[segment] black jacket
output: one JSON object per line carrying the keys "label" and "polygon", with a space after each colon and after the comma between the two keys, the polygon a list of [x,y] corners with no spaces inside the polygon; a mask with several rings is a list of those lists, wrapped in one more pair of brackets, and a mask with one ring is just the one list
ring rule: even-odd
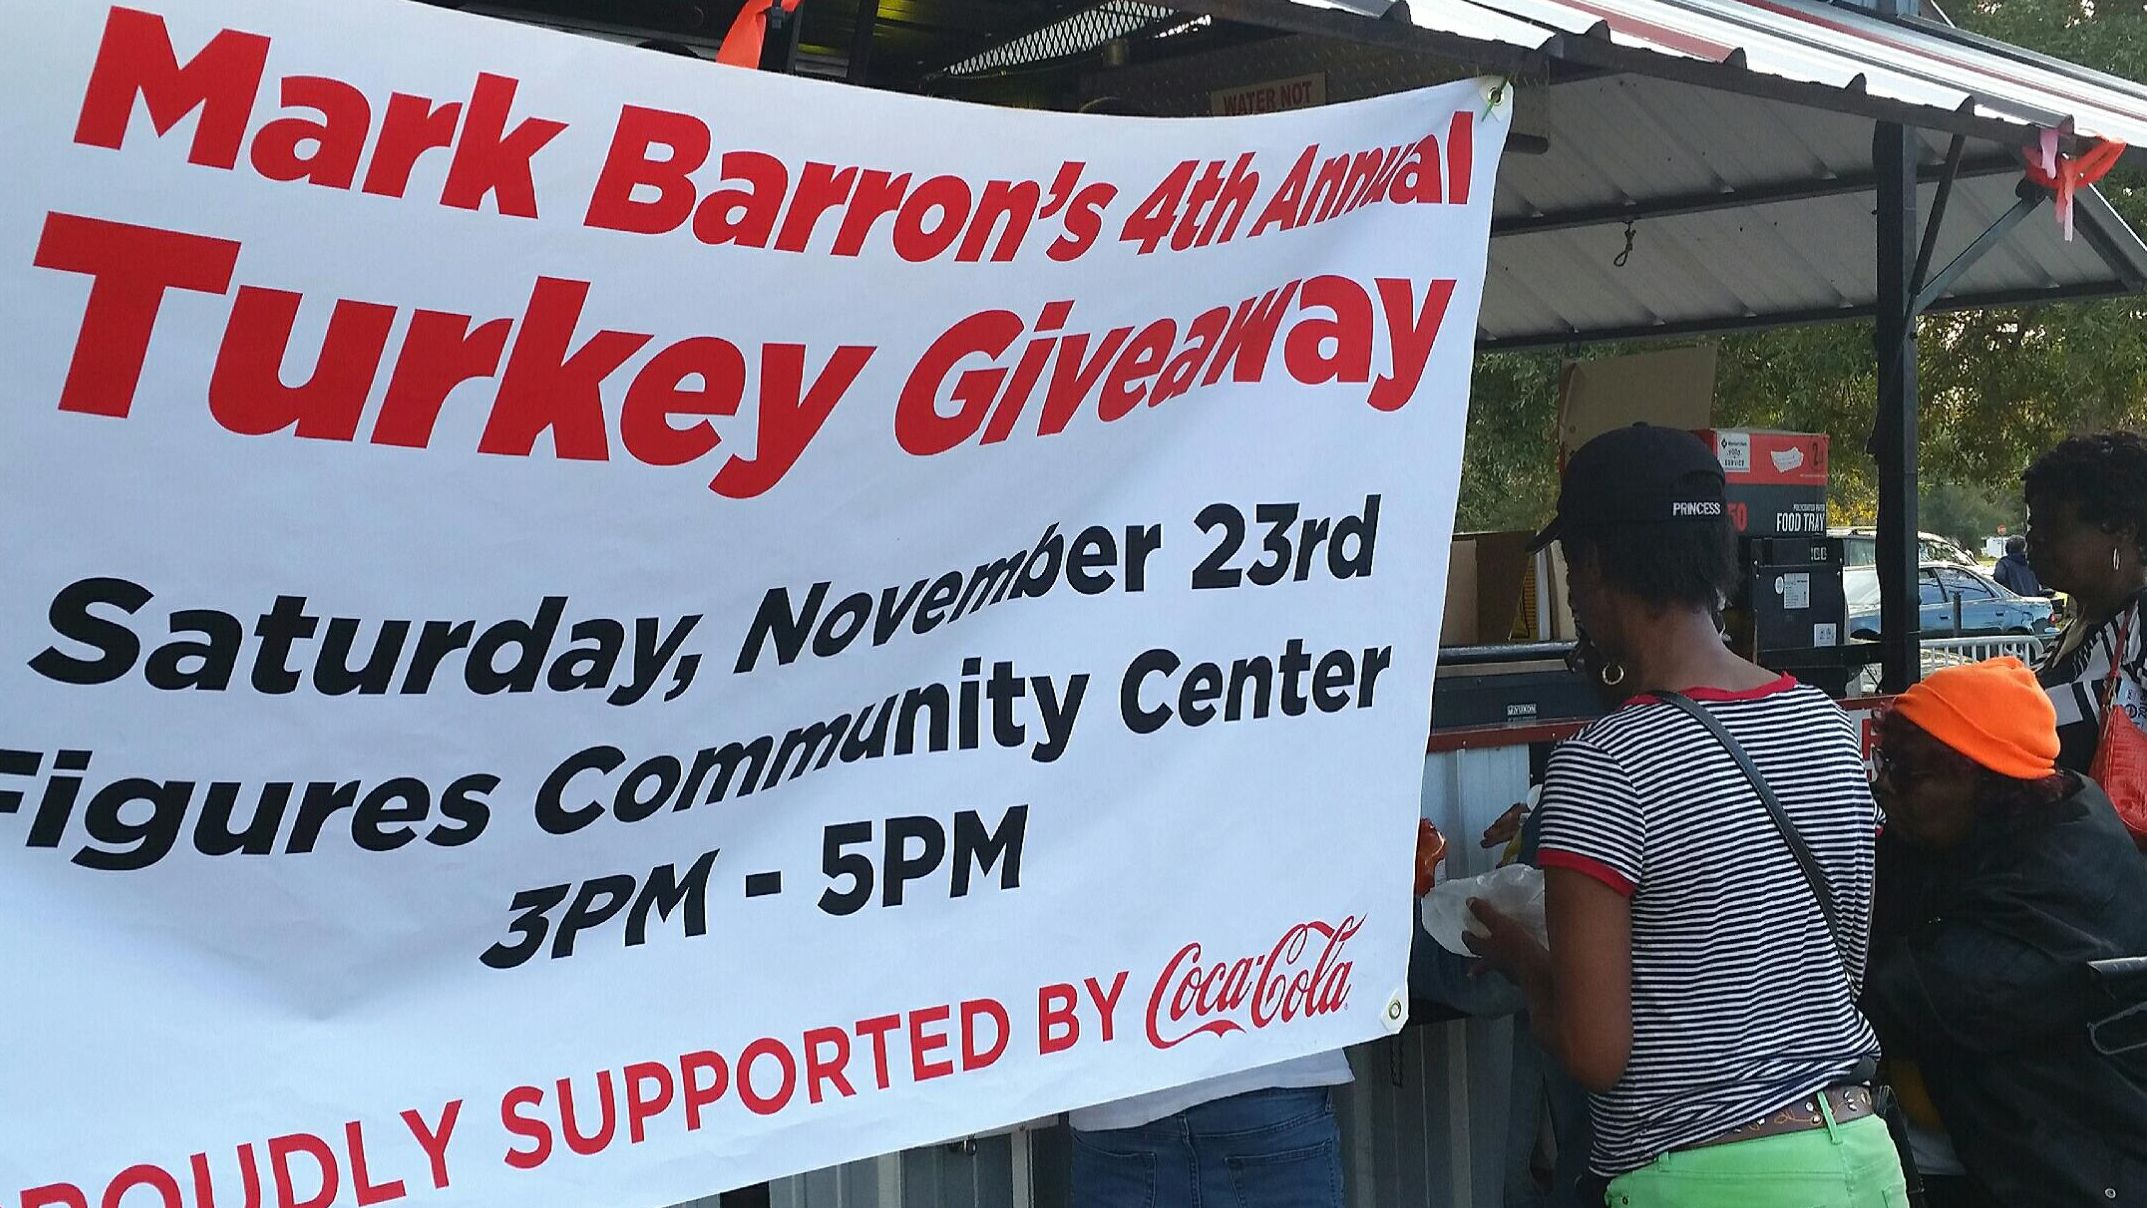
{"label": "black jacket", "polygon": [[1993,576],[1999,584],[2021,596],[2042,597],[2047,593],[2025,555],[2007,554],[1996,563]]}
{"label": "black jacket", "polygon": [[1914,1059],[1968,1173],[2009,1207],[2147,1204],[2147,1050],[2109,1059],[2093,1051],[2085,1026],[2123,1006],[2094,983],[2087,961],[2147,953],[2147,868],[2101,790],[2082,777],[2077,792],[2028,821],[1975,839],[1949,853],[1921,853],[1894,839],[1881,839],[1873,960],[1862,1003],[1889,1053]]}

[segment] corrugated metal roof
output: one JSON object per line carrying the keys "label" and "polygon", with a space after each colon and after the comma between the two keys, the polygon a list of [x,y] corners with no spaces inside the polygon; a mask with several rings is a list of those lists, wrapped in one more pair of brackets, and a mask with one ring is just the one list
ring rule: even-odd
{"label": "corrugated metal roof", "polygon": [[[1635,75],[1615,75],[1520,90],[1514,128],[1548,140],[1547,154],[1506,156],[1496,192],[1489,277],[1480,318],[1480,339],[1495,346],[1852,317],[1869,313],[1876,301],[1870,122],[1856,117]],[[2091,190],[2079,201],[2083,237],[2068,243],[2047,213],[2022,224],[1950,287],[1939,308],[2123,292],[2147,278],[2147,249]],[[2014,204],[2021,173],[2009,147],[1971,139],[1942,226],[1931,267],[1942,267]],[[1926,141],[1920,213],[1930,214],[1946,146],[1935,137]],[[1630,218],[1633,253],[1617,266]]]}
{"label": "corrugated metal roof", "polygon": [[[1531,50],[1539,49],[1557,35],[1557,31],[1467,0],[1411,0],[1409,12],[1415,24],[1473,41],[1513,46]],[[1377,16],[1391,6],[1392,0],[1294,0],[1305,6],[1349,12],[1365,16]]]}
{"label": "corrugated metal roof", "polygon": [[[2147,87],[1943,27],[1816,0],[1409,0],[1410,22],[1429,33],[1594,68],[1594,73],[1519,90],[1515,130],[1548,143],[1538,154],[1508,154],[1501,167],[1479,341],[1507,347],[1864,317],[1877,310],[1872,119],[1922,126],[1920,214],[1935,209],[1948,132],[1963,137],[1963,170],[1954,184],[1929,266],[1935,275],[2023,197],[2020,150],[2040,128],[2147,148]],[[2067,241],[2049,214],[2019,224],[1947,287],[1932,309],[1966,308],[2147,291],[2147,247],[2092,189],[2077,199],[2078,240]],[[1342,7],[1387,21],[1398,15],[1370,0],[1292,0],[1281,8]],[[1487,30],[1479,12],[1527,23],[1528,32]],[[1253,12],[1268,0],[1238,0],[1228,7]]]}
{"label": "corrugated metal roof", "polygon": [[[1520,20],[1539,30],[1661,56],[1720,64],[1795,84],[1814,85],[1945,114],[1964,113],[2019,126],[2044,128],[2147,147],[2147,86],[2056,61],[1929,22],[1882,17],[1865,10],[1817,0],[1411,0],[1408,13],[1415,24],[1448,35],[1584,58],[1585,43],[1554,42],[1540,34],[1488,29],[1472,8]],[[1334,8],[1333,0],[1295,0],[1299,3]]]}
{"label": "corrugated metal roof", "polygon": [[[1873,130],[1869,116],[1634,72],[1567,74],[1561,83],[1522,82],[1515,90],[1514,141],[1500,165],[1479,338],[1490,347],[1536,345],[1865,317],[1876,308]],[[1206,114],[1211,93],[1257,80],[1321,73],[1331,103],[1420,87],[1469,69],[1383,37],[1354,42],[1337,30],[1101,70],[1086,86],[1133,100],[1157,115]],[[2078,239],[2067,243],[2048,206],[2015,227],[1941,295],[1938,310],[2139,292],[2147,283],[2147,248],[2092,189],[2078,196]],[[2011,208],[2024,175],[2015,139],[1969,138],[1930,266],[1934,275]],[[1927,132],[1921,142],[1919,215],[1930,218],[1950,141],[1944,133]],[[1633,225],[1633,253],[1618,267],[1627,221]]]}

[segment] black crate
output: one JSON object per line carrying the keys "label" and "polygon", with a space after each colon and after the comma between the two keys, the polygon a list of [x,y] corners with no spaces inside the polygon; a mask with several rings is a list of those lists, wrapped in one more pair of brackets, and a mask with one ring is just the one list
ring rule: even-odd
{"label": "black crate", "polygon": [[1742,600],[1750,632],[1750,648],[1754,653],[1838,646],[1846,637],[1846,605],[1842,576],[1842,543],[1838,538],[1820,537],[1747,538],[1742,544],[1746,573]]}

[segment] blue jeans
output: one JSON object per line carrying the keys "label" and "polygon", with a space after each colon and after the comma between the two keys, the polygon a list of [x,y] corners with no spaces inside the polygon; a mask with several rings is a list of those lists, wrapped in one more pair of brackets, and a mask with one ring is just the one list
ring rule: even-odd
{"label": "blue jeans", "polygon": [[1071,1208],[1343,1208],[1343,1189],[1339,1131],[1327,1088],[1259,1090],[1197,1105],[1181,1113],[1134,1128],[1072,1133]]}

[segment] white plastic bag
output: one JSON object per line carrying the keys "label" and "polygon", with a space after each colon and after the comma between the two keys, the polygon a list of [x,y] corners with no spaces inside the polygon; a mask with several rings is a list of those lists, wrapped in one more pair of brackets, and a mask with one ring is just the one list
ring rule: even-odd
{"label": "white plastic bag", "polygon": [[1543,899],[1543,878],[1540,869],[1515,863],[1475,877],[1442,882],[1421,900],[1420,915],[1426,931],[1445,949],[1460,955],[1472,956],[1462,939],[1464,931],[1480,936],[1486,933],[1467,906],[1470,899],[1480,899],[1525,926],[1539,943],[1548,944]]}

